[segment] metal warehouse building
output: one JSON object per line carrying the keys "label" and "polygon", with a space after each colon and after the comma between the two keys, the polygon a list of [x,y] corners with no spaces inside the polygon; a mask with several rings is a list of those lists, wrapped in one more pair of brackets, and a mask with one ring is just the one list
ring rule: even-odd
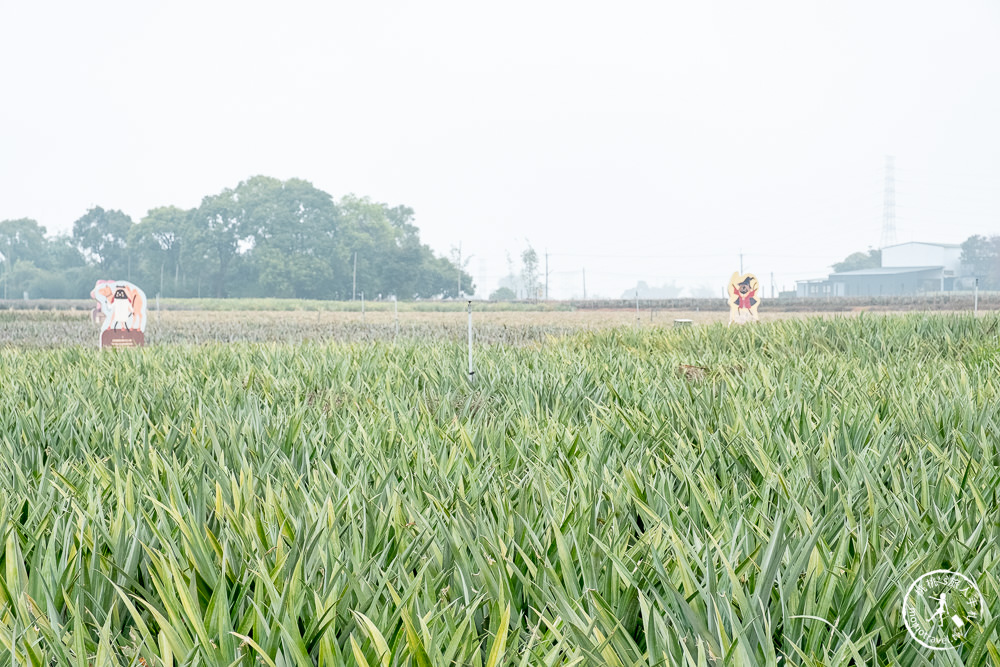
{"label": "metal warehouse building", "polygon": [[961,256],[961,246],[957,244],[940,244],[916,242],[909,242],[881,248],[882,267],[863,269],[830,274],[826,279],[797,281],[796,295],[800,297],[844,296],[878,296],[903,295],[952,290],[962,287],[960,279],[962,275]]}

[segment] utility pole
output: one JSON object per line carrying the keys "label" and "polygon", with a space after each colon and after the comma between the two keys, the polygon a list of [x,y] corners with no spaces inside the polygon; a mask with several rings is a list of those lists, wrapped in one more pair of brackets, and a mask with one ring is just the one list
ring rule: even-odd
{"label": "utility pole", "polygon": [[740,261],[740,274],[742,277],[743,273],[743,253],[741,248],[740,251],[740,255],[739,253]]}
{"label": "utility pole", "polygon": [[457,262],[458,266],[458,287],[457,298],[461,298],[462,294],[461,280],[462,276],[461,247],[461,241],[458,246],[458,258]]}
{"label": "utility pole", "polygon": [[586,284],[586,279],[585,268],[583,268],[582,271],[583,293],[583,298],[585,301],[587,297]]}
{"label": "utility pole", "polygon": [[354,254],[353,278],[352,297],[352,301],[356,300],[357,296],[356,283],[357,256],[357,250]]}
{"label": "utility pole", "polygon": [[548,284],[549,276],[548,259],[549,255],[546,249],[545,254],[545,288],[544,297],[547,302],[549,298],[549,293]]}
{"label": "utility pole", "polygon": [[775,298],[775,297],[774,275],[772,271],[770,274],[771,290],[771,299]]}

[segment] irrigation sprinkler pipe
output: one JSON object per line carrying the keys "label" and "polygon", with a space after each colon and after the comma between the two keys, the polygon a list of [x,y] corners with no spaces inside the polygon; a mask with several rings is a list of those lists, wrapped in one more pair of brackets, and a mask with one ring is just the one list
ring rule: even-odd
{"label": "irrigation sprinkler pipe", "polygon": [[468,318],[468,376],[470,383],[474,383],[475,379],[474,374],[472,356],[472,341],[473,337],[472,330],[472,301],[469,299],[467,308]]}

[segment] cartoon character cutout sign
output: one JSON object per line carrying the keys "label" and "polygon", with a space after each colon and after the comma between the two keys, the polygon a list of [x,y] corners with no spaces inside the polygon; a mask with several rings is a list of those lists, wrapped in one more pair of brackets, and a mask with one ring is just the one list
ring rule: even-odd
{"label": "cartoon character cutout sign", "polygon": [[730,324],[735,323],[740,324],[759,321],[757,311],[761,299],[759,283],[755,275],[749,273],[740,275],[734,271],[729,282],[727,290],[730,309]]}
{"label": "cartoon character cutout sign", "polygon": [[90,295],[98,302],[95,314],[99,311],[104,317],[101,329],[101,347],[134,347],[144,345],[144,332],[147,320],[146,297],[142,290],[128,281],[98,280]]}

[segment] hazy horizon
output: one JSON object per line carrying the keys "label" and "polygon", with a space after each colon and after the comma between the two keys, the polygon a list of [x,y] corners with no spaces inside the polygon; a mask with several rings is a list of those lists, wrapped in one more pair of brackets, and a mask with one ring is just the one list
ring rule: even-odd
{"label": "hazy horizon", "polygon": [[181,2],[157,7],[115,2],[7,5],[0,10],[3,104],[0,220],[30,217],[53,233],[66,231],[92,206],[123,210],[138,222],[150,208],[171,204],[187,208],[254,175],[305,179],[338,198],[349,193],[414,208],[422,239],[443,256],[460,242],[481,296],[489,294],[529,242],[542,257],[548,251],[552,298],[581,297],[584,268],[589,296],[618,296],[638,282],[721,289],[742,258],[769,296],[771,283],[791,290],[796,279],[821,277],[849,253],[880,245],[885,155],[894,155],[897,241],[960,242],[972,234],[1000,233],[1000,6],[988,2],[934,3],[707,3],[516,3],[487,7],[456,3],[357,5]]}

